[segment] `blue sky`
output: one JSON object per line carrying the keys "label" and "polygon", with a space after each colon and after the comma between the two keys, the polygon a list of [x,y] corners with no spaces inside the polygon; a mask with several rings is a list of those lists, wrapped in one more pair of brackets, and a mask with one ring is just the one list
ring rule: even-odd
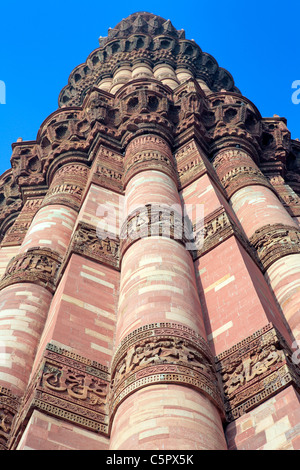
{"label": "blue sky", "polygon": [[270,117],[275,114],[286,117],[293,139],[300,138],[300,104],[292,103],[293,82],[300,79],[299,50],[299,3],[287,0],[283,2],[263,0],[221,2],[217,0],[211,2],[199,0],[181,1],[170,0],[132,1],[102,1],[54,0],[47,2],[13,1],[1,3],[0,52],[0,80],[4,81],[6,88],[6,104],[0,104],[0,174],[10,167],[11,145],[19,136],[26,140],[35,140],[40,126],[45,118],[58,107],[58,95],[67,82],[73,68],[84,62],[91,51],[97,48],[99,36],[106,36],[109,27],[113,27],[124,18],[137,11],[148,11],[171,20],[176,29],[185,29],[187,39],[194,39],[202,50],[214,56],[218,63],[232,74],[237,87],[256,105],[263,117]]}

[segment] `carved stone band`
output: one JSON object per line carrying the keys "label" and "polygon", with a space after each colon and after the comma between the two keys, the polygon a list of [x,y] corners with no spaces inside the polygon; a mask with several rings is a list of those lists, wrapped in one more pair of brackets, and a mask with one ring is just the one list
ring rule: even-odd
{"label": "carved stone band", "polygon": [[118,237],[116,235],[102,232],[92,225],[82,222],[80,222],[75,230],[67,253],[64,259],[64,262],[61,271],[63,270],[68,263],[70,255],[74,253],[110,266],[116,269],[119,269],[119,246],[120,242]]}
{"label": "carved stone band", "polygon": [[243,187],[257,185],[265,186],[274,191],[274,188],[256,164],[250,154],[240,149],[227,149],[220,152],[213,158],[213,163],[219,179],[229,199],[237,191]]}
{"label": "carved stone band", "polygon": [[156,135],[148,134],[135,137],[127,147],[124,160],[124,170],[123,183],[125,188],[129,180],[136,174],[141,171],[152,170],[156,170],[164,172],[174,180],[176,184],[178,183],[175,168],[173,156],[170,148],[167,142],[162,138]]}
{"label": "carved stone band", "polygon": [[192,140],[184,145],[178,149],[174,155],[174,158],[176,162],[177,169],[180,189],[182,189],[190,184],[205,173],[206,169],[203,159],[201,151],[198,146],[195,140]]}
{"label": "carved stone band", "polygon": [[174,180],[176,184],[178,183],[174,165],[172,160],[172,156],[164,154],[159,151],[155,150],[145,150],[137,153],[127,159],[125,166],[125,170],[123,178],[123,184],[125,189],[128,182],[133,176],[142,171],[151,170],[155,170],[160,171],[166,174]]}
{"label": "carved stone band", "polygon": [[163,237],[175,240],[187,247],[189,250],[189,243],[193,242],[194,238],[192,227],[188,218],[185,218],[176,208],[155,204],[148,204],[133,211],[133,213],[128,216],[121,229],[120,236],[121,243],[120,247],[120,251],[123,257],[126,250],[135,242],[141,239],[156,236]]}
{"label": "carved stone band", "polygon": [[193,227],[194,234],[194,238],[196,249],[193,253],[194,260],[197,259],[213,249],[217,246],[225,241],[231,236],[235,236],[255,262],[262,268],[260,261],[254,248],[250,246],[242,230],[226,211],[225,207],[220,207],[215,211],[208,215],[204,220],[204,225],[197,227],[195,223]]}
{"label": "carved stone band", "polygon": [[72,208],[78,211],[80,207],[81,202],[88,175],[88,169],[86,166],[79,164],[68,164],[57,170],[51,183],[51,185],[44,199],[42,206],[43,207],[50,204],[62,204]]}
{"label": "carved stone band", "polygon": [[277,224],[271,225],[269,224],[257,230],[250,238],[250,242],[257,252],[259,258],[265,270],[266,270],[276,261],[284,256],[297,253],[300,253],[300,229],[282,224]]}
{"label": "carved stone band", "polygon": [[300,371],[299,366],[292,361],[292,352],[279,332],[274,328],[272,324],[268,324],[267,326],[244,340],[234,347],[229,350],[224,352],[216,358],[216,364],[218,376],[223,387],[223,397],[225,408],[227,421],[232,421],[236,419],[272,396],[276,393],[290,385],[294,385],[299,391],[300,381]]}
{"label": "carved stone band", "polygon": [[55,285],[56,277],[61,261],[60,255],[50,249],[44,248],[30,248],[27,252],[16,255],[9,263],[7,267],[4,275],[0,281],[0,290],[10,285],[18,283],[27,282],[34,283],[46,288],[52,292],[55,290]]}
{"label": "carved stone band", "polygon": [[155,323],[136,330],[125,338],[116,352],[112,366],[112,395],[110,412],[112,416],[119,404],[132,392],[149,385],[161,383],[172,383],[189,386],[206,395],[219,409],[223,414],[223,405],[217,382],[213,358],[209,349],[203,338],[192,330],[182,325],[170,323]]}
{"label": "carved stone band", "polygon": [[39,367],[28,388],[22,403],[22,409],[11,432],[14,437],[14,448],[18,442],[18,436],[22,435],[23,429],[31,415],[33,410],[37,409],[56,417],[61,418],[91,431],[107,435],[108,429],[107,396],[109,389],[110,376],[107,367],[49,343]]}
{"label": "carved stone band", "polygon": [[274,191],[274,189],[267,179],[260,170],[249,166],[240,166],[242,167],[237,167],[229,172],[221,179],[221,183],[226,192],[227,195],[230,199],[234,193],[243,187],[255,185],[265,186]]}
{"label": "carved stone band", "polygon": [[12,424],[15,417],[18,411],[20,404],[20,399],[14,395],[6,388],[0,386],[0,450],[8,450],[12,428]]}

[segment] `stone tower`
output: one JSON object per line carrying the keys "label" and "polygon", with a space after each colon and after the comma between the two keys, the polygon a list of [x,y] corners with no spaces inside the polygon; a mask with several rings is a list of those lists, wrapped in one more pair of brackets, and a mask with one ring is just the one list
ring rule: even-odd
{"label": "stone tower", "polygon": [[35,141],[18,141],[12,145],[11,167],[0,178],[0,269],[0,448],[5,449],[96,449],[101,450],[180,449],[300,449],[299,360],[297,341],[300,337],[300,143],[291,139],[284,117],[263,118],[257,108],[236,87],[230,74],[167,19],[143,12],[130,15],[111,30],[83,64],[74,69],[65,88],[60,92],[58,108],[42,123]]}

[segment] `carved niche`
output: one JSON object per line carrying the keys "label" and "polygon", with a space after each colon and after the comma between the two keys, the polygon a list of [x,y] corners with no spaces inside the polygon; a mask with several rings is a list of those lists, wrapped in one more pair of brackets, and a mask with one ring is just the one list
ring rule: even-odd
{"label": "carved niche", "polygon": [[191,136],[197,134],[197,137],[204,145],[208,143],[209,136],[206,125],[209,112],[207,105],[206,95],[195,79],[191,78],[182,84],[174,90],[174,104],[173,111],[176,124],[174,131],[177,145],[181,145],[191,138]]}
{"label": "carved niche", "polygon": [[21,193],[17,184],[13,177],[12,170],[7,170],[0,178],[0,239],[2,239],[8,228],[13,224],[19,213],[23,205]]}
{"label": "carved niche", "polygon": [[168,140],[172,135],[174,124],[172,121],[173,116],[171,111],[172,95],[168,87],[162,85],[155,80],[149,79],[146,82],[142,79],[138,79],[121,88],[116,94],[116,106],[119,108],[120,120],[117,137],[121,140],[124,147],[127,145],[134,135],[138,132],[145,135],[145,129],[148,132],[158,132]]}
{"label": "carved niche", "polygon": [[273,118],[266,118],[262,119],[262,131],[260,139],[262,151],[262,157],[261,155],[262,162],[280,162],[284,168],[286,164],[287,155],[289,154],[290,150],[291,141],[290,137],[290,133],[287,128],[285,119],[278,116],[274,116]]}
{"label": "carved niche", "polygon": [[44,184],[45,178],[43,172],[43,165],[41,159],[40,153],[40,149],[36,142],[24,142],[20,141],[13,144],[13,153],[11,159],[11,164],[14,180],[18,183],[20,187],[25,186],[34,186]]}

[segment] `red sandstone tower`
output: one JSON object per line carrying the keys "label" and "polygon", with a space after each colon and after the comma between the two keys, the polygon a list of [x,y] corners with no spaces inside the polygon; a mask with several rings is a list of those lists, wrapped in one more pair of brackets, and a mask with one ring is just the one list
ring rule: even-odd
{"label": "red sandstone tower", "polygon": [[59,108],[42,123],[35,141],[14,142],[10,168],[1,176],[0,387],[0,448],[5,449],[87,449],[108,450],[173,449],[184,450],[207,449],[300,449],[299,360],[297,341],[300,337],[300,143],[291,139],[284,117],[263,118],[255,106],[235,86],[231,75],[217,64],[216,60],[164,19],[148,13],[136,13],[121,21],[89,56],[85,63],[72,70],[68,84],[59,95]]}

